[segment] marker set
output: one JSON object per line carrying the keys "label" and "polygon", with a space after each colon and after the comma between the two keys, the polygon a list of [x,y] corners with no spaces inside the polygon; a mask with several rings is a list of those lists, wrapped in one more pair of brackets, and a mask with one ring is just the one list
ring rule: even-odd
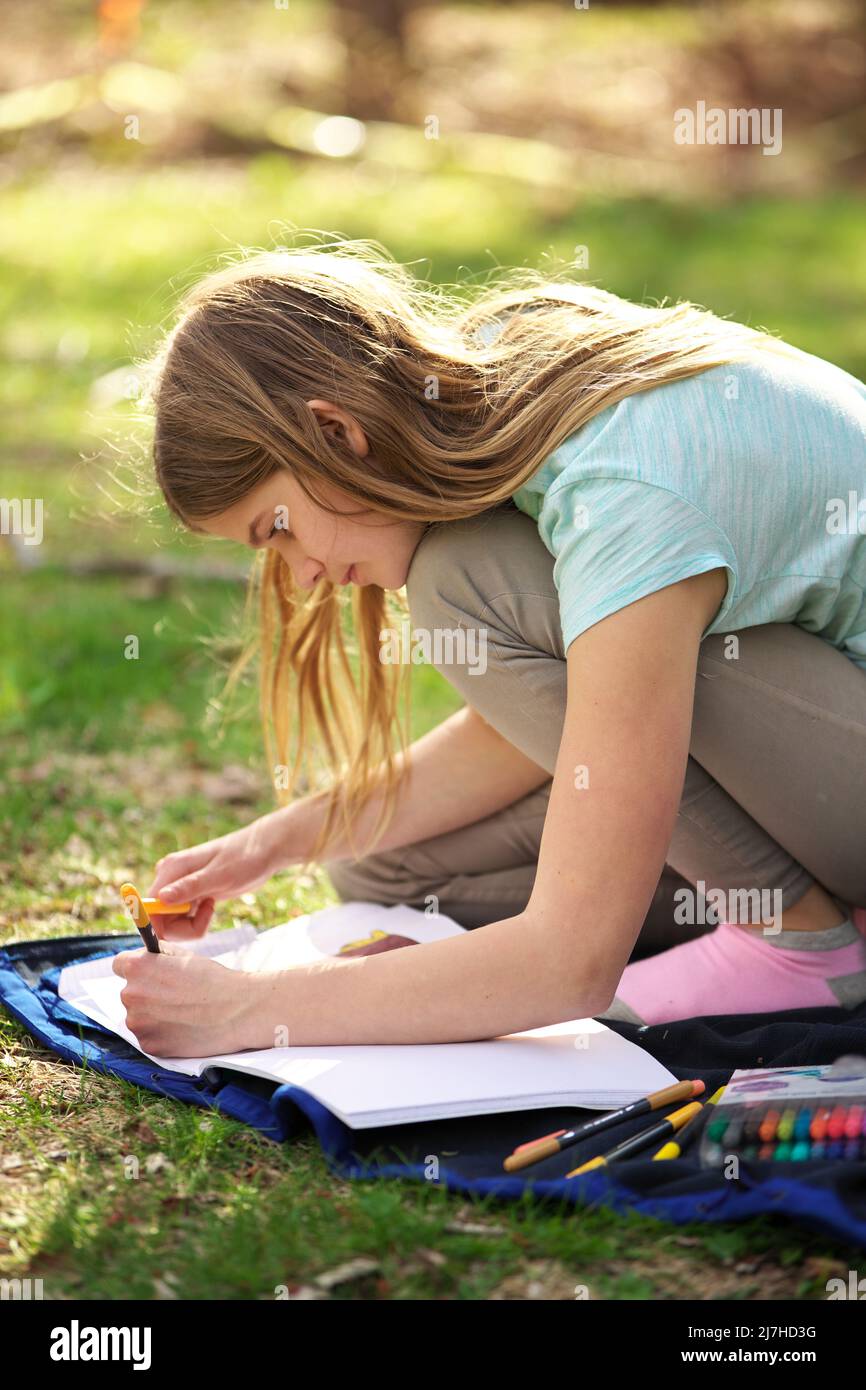
{"label": "marker set", "polygon": [[719,1167],[733,1154],[747,1161],[800,1162],[821,1160],[866,1161],[866,1058],[846,1057],[831,1065],[735,1072],[702,1135],[699,1155],[702,1166]]}

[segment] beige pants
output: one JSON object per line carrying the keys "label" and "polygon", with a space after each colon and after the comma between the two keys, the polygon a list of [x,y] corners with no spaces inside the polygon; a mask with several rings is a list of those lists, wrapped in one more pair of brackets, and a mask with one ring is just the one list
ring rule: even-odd
{"label": "beige pants", "polygon": [[[713,928],[676,924],[674,892],[688,885],[725,890],[780,890],[782,907],[793,905],[816,880],[843,906],[866,905],[866,673],[823,640],[787,623],[742,630],[736,660],[725,657],[725,636],[713,635],[701,644],[689,756],[682,797],[664,869],[634,955],[639,956]],[[475,518],[430,529],[415,552],[406,586],[414,628],[486,630],[486,671],[472,674],[468,663],[437,665],[442,674],[493,727],[540,766],[553,773],[566,705],[566,668],[552,560],[532,520],[510,505]],[[469,929],[522,912],[532,890],[550,782],[507,808],[469,826],[400,849],[327,866],[342,898],[436,907]],[[454,768],[455,796],[460,793],[460,769]]]}

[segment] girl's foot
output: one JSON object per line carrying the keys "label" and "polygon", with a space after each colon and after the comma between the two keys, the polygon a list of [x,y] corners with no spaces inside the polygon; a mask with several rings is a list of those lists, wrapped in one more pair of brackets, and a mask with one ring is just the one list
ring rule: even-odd
{"label": "girl's foot", "polygon": [[856,1007],[866,999],[866,909],[856,908],[845,922],[819,931],[794,930],[769,933],[763,928],[722,923],[711,933],[625,967],[613,1006],[601,1017],[652,1025],[697,1016],[781,1011],[791,1009],[826,1006]]}

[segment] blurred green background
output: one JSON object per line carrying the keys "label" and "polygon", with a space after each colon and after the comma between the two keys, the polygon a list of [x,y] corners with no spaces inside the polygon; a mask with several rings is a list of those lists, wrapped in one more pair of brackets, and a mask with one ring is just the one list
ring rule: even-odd
{"label": "blurred green background", "polygon": [[[760,0],[675,4],[427,4],[406,0],[65,0],[38,7],[2,0],[0,70],[0,497],[43,499],[45,539],[37,548],[0,535],[0,940],[124,927],[115,887],[126,876],[146,882],[157,855],[241,824],[272,804],[250,687],[226,722],[220,698],[221,677],[238,646],[245,557],[228,545],[180,536],[153,496],[139,494],[131,465],[146,456],[147,424],[138,423],[136,360],[153,348],[182,288],[238,245],[272,246],[311,229],[377,239],[424,276],[474,289],[494,267],[579,259],[585,279],[633,298],[686,298],[772,331],[866,376],[866,259],[863,255],[866,11],[856,0]],[[679,146],[673,141],[673,112],[699,102],[783,111],[783,152],[770,158],[753,146]],[[328,899],[324,879],[291,875],[220,915],[265,924]],[[417,671],[415,730],[430,726],[457,703],[435,672]],[[4,1247],[26,1264],[28,1244],[16,1235]],[[123,658],[127,635],[140,637],[141,660]],[[61,1253],[76,1243],[61,1222],[54,1232]]]}

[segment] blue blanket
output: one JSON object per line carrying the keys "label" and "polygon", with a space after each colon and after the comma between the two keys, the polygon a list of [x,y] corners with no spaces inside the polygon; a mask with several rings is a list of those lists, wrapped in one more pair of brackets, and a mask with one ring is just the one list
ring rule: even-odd
{"label": "blue blanket", "polygon": [[[866,1162],[740,1162],[739,1177],[731,1180],[699,1167],[693,1153],[666,1163],[637,1158],[566,1181],[563,1174],[598,1151],[597,1140],[575,1147],[519,1174],[505,1175],[501,1160],[519,1143],[590,1117],[594,1112],[569,1109],[521,1112],[357,1131],[348,1128],[301,1089],[225,1071],[206,1081],[162,1069],[117,1037],[96,1025],[57,996],[57,983],[63,966],[139,946],[139,936],[105,935],[18,943],[0,951],[0,1001],[36,1038],[62,1058],[195,1106],[214,1107],[281,1143],[311,1126],[335,1171],[349,1179],[396,1178],[436,1182],[456,1192],[479,1192],[510,1200],[529,1190],[540,1200],[627,1208],[673,1222],[740,1220],[768,1212],[866,1247]],[[823,1008],[764,1015],[706,1017],[650,1027],[619,1023],[609,1025],[659,1059],[678,1078],[702,1078],[710,1095],[737,1068],[830,1063],[844,1053],[866,1053],[866,1004],[857,1009]],[[615,1130],[617,1141],[642,1126],[638,1119]]]}

